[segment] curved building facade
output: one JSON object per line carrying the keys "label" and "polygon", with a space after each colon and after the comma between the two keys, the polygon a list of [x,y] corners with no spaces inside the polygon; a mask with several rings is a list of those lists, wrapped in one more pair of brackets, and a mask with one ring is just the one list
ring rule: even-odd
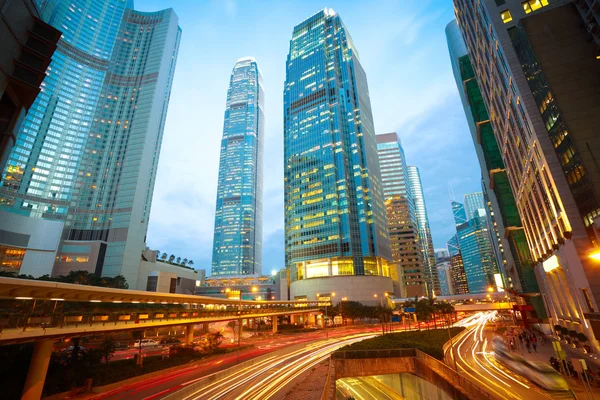
{"label": "curved building facade", "polygon": [[[339,15],[330,9],[325,9],[295,26],[286,65],[286,80],[284,88],[284,162],[286,266],[291,270],[291,297],[315,296],[315,289],[305,293],[300,288],[309,284],[301,282],[315,278],[369,275],[390,277],[391,252],[372,114],[366,76],[351,38]],[[354,301],[368,300],[353,297],[351,293],[339,293]]]}
{"label": "curved building facade", "polygon": [[[173,9],[152,13],[144,13],[133,10],[133,2],[124,0],[76,0],[70,1],[44,0],[38,2],[43,19],[63,32],[40,93],[23,123],[3,174],[0,192],[0,210],[16,213],[31,219],[30,224],[45,220],[60,221],[61,242],[43,266],[37,262],[34,275],[51,274],[55,266],[59,271],[84,270],[106,276],[123,275],[131,285],[135,285],[146,234],[156,171],[181,32]],[[11,232],[12,227],[0,225],[0,230]],[[31,270],[24,263],[21,273]],[[25,261],[30,247],[26,245]]]}
{"label": "curved building facade", "polygon": [[262,223],[263,199],[264,101],[261,72],[255,59],[250,56],[237,61],[232,72],[228,91],[221,147],[213,245],[212,276],[235,275],[260,275],[262,270]]}

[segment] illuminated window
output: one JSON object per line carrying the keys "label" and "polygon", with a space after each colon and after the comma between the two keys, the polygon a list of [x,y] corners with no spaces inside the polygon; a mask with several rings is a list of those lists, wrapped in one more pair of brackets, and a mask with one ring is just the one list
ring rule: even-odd
{"label": "illuminated window", "polygon": [[[522,2],[522,5],[526,14],[528,14],[541,8],[548,5],[548,1],[546,0],[530,0]],[[504,21],[507,22],[509,21]]]}
{"label": "illuminated window", "polygon": [[509,10],[505,10],[500,13],[501,18],[503,22],[503,23],[507,23],[511,21],[512,21],[512,16]]}

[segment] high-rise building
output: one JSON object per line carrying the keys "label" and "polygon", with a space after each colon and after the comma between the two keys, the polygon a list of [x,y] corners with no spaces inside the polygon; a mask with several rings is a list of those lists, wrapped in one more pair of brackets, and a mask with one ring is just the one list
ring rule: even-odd
{"label": "high-rise building", "polygon": [[456,201],[452,200],[451,205],[455,222],[455,225],[458,226],[468,221],[467,216],[465,211],[464,204]]}
{"label": "high-rise building", "polygon": [[376,143],[366,75],[353,42],[339,15],[331,9],[327,8],[305,20],[294,28],[286,65],[286,79],[284,87],[284,163],[286,266],[291,270],[291,298],[314,298],[332,293],[357,301],[379,303],[373,295],[383,296],[385,292],[392,292],[389,265],[392,259]]}
{"label": "high-rise building", "polygon": [[597,167],[594,154],[600,147],[600,136],[594,134],[600,114],[600,69],[597,44],[590,37],[597,38],[598,32],[591,23],[600,19],[597,1],[531,1],[454,0],[456,16],[483,99],[515,199],[551,323],[586,334],[594,348],[599,349],[600,329],[592,329],[599,322],[590,323],[598,309],[600,294],[600,279],[597,262],[587,256],[599,244],[593,224],[600,211],[600,171]]}
{"label": "high-rise building", "polygon": [[459,247],[458,241],[457,234],[454,234],[447,243],[447,247],[449,255],[450,256],[452,256],[458,254],[460,250]]}
{"label": "high-rise building", "polygon": [[463,264],[461,254],[460,252],[450,257],[450,274],[452,290],[452,294],[457,295],[468,294],[469,292],[466,275]]}
{"label": "high-rise building", "polygon": [[451,272],[451,262],[450,257],[448,257],[437,261],[436,268],[440,285],[441,295],[446,296],[453,294],[453,290]]}
{"label": "high-rise building", "polygon": [[412,298],[426,295],[426,288],[421,247],[413,197],[410,189],[405,155],[399,139],[396,133],[376,134],[382,184],[385,200],[392,255],[391,277],[394,282],[395,296],[403,298]]}
{"label": "high-rise building", "polygon": [[[446,26],[446,33],[452,66],[457,86],[482,172],[482,186],[491,229],[499,267],[504,277],[506,287],[525,293],[539,293],[539,287],[536,280],[525,235],[510,186],[506,169],[497,143],[486,107],[477,82],[467,49],[456,22],[452,21]],[[536,307],[537,315],[544,316],[544,308],[540,298],[528,296],[527,301]],[[464,196],[468,208],[477,208],[482,205],[477,199],[477,206],[471,207],[470,197]]]}
{"label": "high-rise building", "polygon": [[38,8],[33,0],[19,0],[4,3],[0,11],[0,30],[4,32],[0,46],[0,113],[0,170],[3,170],[7,159],[16,141],[16,135],[23,121],[24,116],[33,103],[40,90],[40,85],[46,76],[45,72],[50,62],[57,45],[61,32],[40,19]]}
{"label": "high-rise building", "polygon": [[477,215],[477,210],[482,209],[487,210],[487,207],[485,203],[484,197],[482,192],[476,192],[472,193],[469,193],[464,196],[464,208],[467,219],[470,219]]}
{"label": "high-rise building", "polygon": [[443,259],[451,257],[450,256],[450,254],[448,250],[446,249],[435,249],[435,255],[436,263]]}
{"label": "high-rise building", "polygon": [[227,98],[223,135],[221,146],[212,260],[212,275],[260,275],[262,270],[263,155],[264,143],[264,94],[262,86],[262,77],[256,61],[252,56],[237,60],[231,75]]}
{"label": "high-rise building", "polygon": [[177,17],[172,9],[149,13],[132,10],[132,1],[116,0],[101,2],[90,0],[75,0],[71,2],[41,2],[41,14],[43,19],[63,32],[40,93],[23,123],[3,176],[0,201],[3,211],[0,225],[9,231],[22,234],[44,230],[44,241],[29,241],[26,245],[21,271],[36,276],[73,270],[84,270],[107,276],[124,275],[131,287],[135,287],[146,234],[156,171],[181,32],[177,24]]}
{"label": "high-rise building", "polygon": [[418,225],[420,242],[428,294],[430,296],[434,294],[440,293],[440,289],[437,271],[435,267],[435,259],[433,243],[421,180],[418,168],[413,166],[407,166],[410,189],[414,200],[417,225]]}

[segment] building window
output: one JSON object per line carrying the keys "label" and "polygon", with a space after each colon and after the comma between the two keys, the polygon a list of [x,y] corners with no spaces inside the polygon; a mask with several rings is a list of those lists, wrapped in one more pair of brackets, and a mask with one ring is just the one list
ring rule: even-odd
{"label": "building window", "polygon": [[509,10],[505,10],[500,13],[501,18],[503,22],[503,23],[507,23],[511,21],[512,21],[512,16]]}
{"label": "building window", "polygon": [[152,292],[156,292],[157,286],[158,277],[156,276],[149,276],[147,282],[147,286],[146,291]]}
{"label": "building window", "polygon": [[589,312],[594,313],[595,311],[594,307],[588,292],[587,288],[581,288],[581,291],[588,307],[589,311]]}
{"label": "building window", "polygon": [[177,278],[171,278],[170,281],[169,293],[176,293],[177,283]]}
{"label": "building window", "polygon": [[21,267],[22,261],[25,253],[25,249],[20,248],[16,248],[4,246],[0,246],[0,271],[7,272],[13,272],[18,274]]}
{"label": "building window", "polygon": [[522,5],[526,14],[528,14],[541,8],[548,5],[548,1],[546,0],[530,0],[522,2]]}
{"label": "building window", "polygon": [[501,6],[505,4],[505,0],[495,0],[496,5],[497,7]]}
{"label": "building window", "polygon": [[85,262],[89,262],[89,257],[73,256],[61,256],[60,261],[69,263],[74,262],[81,263]]}

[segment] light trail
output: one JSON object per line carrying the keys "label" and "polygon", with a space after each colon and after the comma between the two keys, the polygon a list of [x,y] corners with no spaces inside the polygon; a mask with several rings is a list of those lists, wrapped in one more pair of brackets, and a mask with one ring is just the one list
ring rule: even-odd
{"label": "light trail", "polygon": [[[344,339],[335,339],[334,343],[330,340],[309,344],[300,349],[284,355],[270,357],[255,364],[244,368],[227,377],[221,379],[199,389],[185,398],[185,400],[198,399],[219,399],[233,395],[234,391],[265,374],[268,374],[258,382],[246,389],[235,398],[241,399],[252,398],[267,398],[272,394],[284,387],[299,374],[326,359],[330,353],[348,344],[368,338],[377,336],[371,333],[354,334]],[[186,385],[200,380],[187,381]],[[273,373],[274,367],[279,369]],[[207,379],[209,376],[202,379]]]}

